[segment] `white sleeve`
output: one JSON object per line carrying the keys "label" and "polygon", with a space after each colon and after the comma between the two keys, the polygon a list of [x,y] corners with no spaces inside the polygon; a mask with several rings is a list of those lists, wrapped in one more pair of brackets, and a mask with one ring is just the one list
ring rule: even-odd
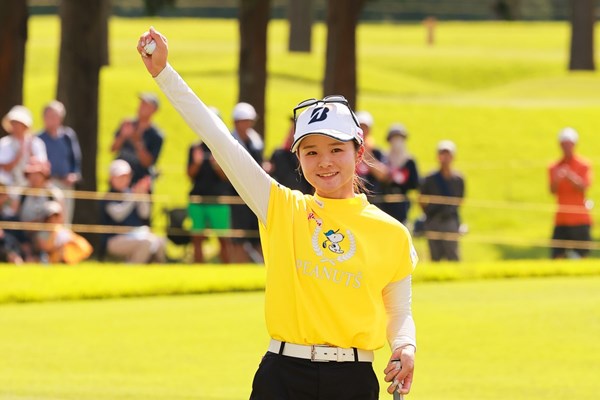
{"label": "white sleeve", "polygon": [[411,284],[411,274],[409,276],[399,281],[393,282],[387,285],[383,291],[383,299],[389,319],[387,329],[387,337],[392,351],[398,348],[408,345],[412,345],[416,347],[416,330],[414,321],[412,317],[411,304],[411,297],[412,293]]}
{"label": "white sleeve", "polygon": [[154,79],[170,102],[181,115],[192,130],[198,134],[211,150],[212,154],[239,194],[244,201],[256,215],[261,223],[266,224],[267,212],[272,179],[241,145],[233,138],[224,122],[216,115],[201,101],[172,67],[168,64]]}

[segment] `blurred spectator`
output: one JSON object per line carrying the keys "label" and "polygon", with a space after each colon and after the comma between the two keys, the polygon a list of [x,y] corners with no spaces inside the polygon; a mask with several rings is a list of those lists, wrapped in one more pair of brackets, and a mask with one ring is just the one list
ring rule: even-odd
{"label": "blurred spectator", "polygon": [[572,128],[568,127],[561,130],[558,137],[563,157],[549,167],[550,192],[557,196],[558,209],[555,216],[552,239],[559,241],[579,241],[579,248],[566,244],[554,245],[551,251],[551,258],[567,258],[567,251],[577,257],[586,257],[590,250],[580,246],[591,241],[590,227],[591,223],[591,217],[586,204],[585,194],[591,183],[591,170],[589,162],[575,154],[575,147],[578,141],[578,133]]}
{"label": "blurred spectator", "polygon": [[62,191],[49,181],[50,171],[50,167],[48,162],[41,161],[35,158],[30,159],[24,170],[28,182],[27,186],[20,196],[19,219],[25,222],[42,222],[45,218],[44,211],[46,202],[53,200],[58,202],[62,205],[64,197]]}
{"label": "blurred spectator", "polygon": [[86,239],[64,226],[64,222],[62,206],[58,202],[50,201],[45,204],[44,211],[45,218],[44,221],[48,226],[49,230],[42,230],[37,232],[35,240],[38,248],[45,253],[49,263],[57,263],[76,264],[88,258],[93,253],[93,248]]}
{"label": "blurred spectator", "polygon": [[[241,102],[234,107],[232,115],[234,123],[234,130],[232,134],[237,141],[249,152],[252,157],[259,165],[263,165],[263,155],[264,145],[262,139],[258,133],[253,129],[257,116],[256,112],[253,106],[247,103]],[[260,239],[258,237],[240,238],[232,238],[232,254],[231,261],[236,263],[252,261],[255,262],[262,262],[262,250],[260,244]],[[246,204],[236,204],[231,206],[232,224],[232,228],[242,230],[255,232],[258,236],[258,220],[256,216]]]}
{"label": "blurred spectator", "polygon": [[107,253],[113,256],[124,259],[128,262],[141,264],[155,262],[162,263],[166,261],[165,254],[166,241],[151,232],[149,226],[144,224],[150,213],[151,205],[149,200],[136,198],[136,195],[148,195],[150,191],[151,180],[150,176],[146,176],[131,186],[132,174],[132,169],[126,161],[118,159],[113,161],[109,166],[110,184],[110,193],[114,195],[121,195],[117,198],[109,197],[102,201],[101,209],[103,224],[116,227],[129,227],[126,233],[108,233],[104,238]]}
{"label": "blurred spectator", "polygon": [[384,154],[380,149],[376,147],[373,139],[370,134],[374,121],[372,115],[366,111],[358,111],[356,115],[359,125],[363,132],[365,150],[362,161],[357,164],[356,171],[358,175],[363,181],[367,193],[366,194],[371,197],[370,201],[381,208],[382,203],[381,199],[372,196],[377,196],[383,194],[383,182],[387,181],[389,174],[387,166],[385,164]]}
{"label": "blurred spectator", "polygon": [[[0,228],[0,262],[4,262],[16,264],[23,264],[23,257],[19,240],[15,231],[8,229]],[[0,221],[5,222],[15,222],[16,220],[15,214],[17,210],[18,204],[8,193],[7,187],[4,180],[0,177]]]}
{"label": "blurred spectator", "polygon": [[157,175],[155,165],[159,157],[163,142],[163,135],[153,123],[152,118],[155,113],[158,109],[160,104],[157,96],[152,93],[141,93],[139,96],[140,101],[136,119],[125,119],[121,124],[116,133],[111,148],[112,152],[117,153],[115,158],[124,160],[131,166],[132,172],[131,183],[134,184],[144,177],[149,175],[153,180]]}
{"label": "blurred spectator", "polygon": [[4,175],[5,179],[11,184],[15,186],[23,187],[27,185],[27,179],[25,178],[24,169],[28,162],[30,157],[34,157],[41,161],[47,161],[46,149],[42,140],[30,133],[33,123],[31,113],[25,106],[17,105],[12,108],[2,120],[2,126],[9,135],[0,139],[0,175]]}
{"label": "blurred spectator", "polygon": [[65,106],[60,102],[55,100],[49,103],[45,106],[43,111],[44,129],[38,136],[45,144],[47,155],[51,168],[50,174],[52,183],[64,191],[65,197],[64,221],[67,225],[71,224],[74,211],[75,200],[73,197],[73,190],[76,184],[81,178],[81,152],[77,136],[73,129],[62,124],[66,114]]}
{"label": "blurred spectator", "polygon": [[418,189],[419,183],[419,177],[416,163],[412,155],[408,152],[406,144],[408,133],[405,127],[401,124],[392,124],[388,130],[387,139],[389,146],[386,162],[389,172],[389,181],[383,185],[383,195],[401,195],[405,197],[405,200],[397,201],[388,200],[381,205],[382,210],[386,212],[404,224],[406,224],[410,203],[409,199],[406,197],[409,191],[414,189]]}
{"label": "blurred spectator", "polygon": [[[465,184],[462,175],[452,169],[452,164],[456,151],[456,146],[452,141],[444,140],[438,143],[437,152],[440,169],[426,176],[421,185],[420,189],[421,195],[420,202],[426,216],[425,229],[428,239],[431,261],[440,261],[444,259],[451,261],[459,261],[458,237],[461,225],[458,210],[465,193]],[[450,237],[441,239],[445,234]]]}
{"label": "blurred spectator", "polygon": [[288,133],[282,146],[274,151],[269,162],[265,163],[265,170],[279,183],[291,189],[298,190],[305,194],[312,194],[314,190],[310,184],[306,180],[299,167],[299,161],[297,155],[291,152],[291,146],[293,142],[293,138],[295,127],[295,122],[292,116],[290,120],[291,124]]}
{"label": "blurred spectator", "polygon": [[[27,222],[40,223],[45,221],[45,208],[47,203],[51,201],[55,201],[62,205],[64,198],[62,191],[49,181],[50,167],[48,161],[40,161],[33,157],[29,161],[24,170],[28,183],[27,187],[22,191],[19,201],[18,216],[18,220],[22,222]],[[33,239],[35,231],[28,230],[24,230],[24,234],[20,236],[22,249],[27,261],[38,261],[40,253],[39,248],[35,247]]]}
{"label": "blurred spectator", "polygon": [[21,251],[21,247],[19,242],[15,236],[8,231],[0,228],[0,263],[8,263],[20,265],[24,262]]}
{"label": "blurred spectator", "polygon": [[[231,191],[231,185],[220,167],[215,160],[209,148],[203,143],[196,143],[190,147],[188,155],[188,163],[187,172],[193,185],[189,196],[216,196],[229,195]],[[205,262],[202,246],[202,242],[205,237],[202,233],[204,229],[209,228],[217,230],[229,230],[231,226],[231,213],[229,205],[208,202],[202,203],[190,201],[188,208],[188,212],[192,222],[192,241],[194,248],[194,262],[199,263]],[[230,241],[227,237],[219,237],[220,250],[219,255],[221,263],[229,263]]]}

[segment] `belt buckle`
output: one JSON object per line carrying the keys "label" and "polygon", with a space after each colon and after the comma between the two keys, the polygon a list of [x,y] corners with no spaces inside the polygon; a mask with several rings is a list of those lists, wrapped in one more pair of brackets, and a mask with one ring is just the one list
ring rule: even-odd
{"label": "belt buckle", "polygon": [[317,358],[317,348],[328,348],[331,346],[323,345],[311,345],[311,362],[327,362],[330,361],[325,359],[319,358]]}

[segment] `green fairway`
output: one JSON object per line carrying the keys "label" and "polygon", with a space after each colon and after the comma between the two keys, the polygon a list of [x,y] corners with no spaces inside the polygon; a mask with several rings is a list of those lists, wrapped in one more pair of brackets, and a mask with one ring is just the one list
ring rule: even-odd
{"label": "green fairway", "polygon": [[[252,377],[268,341],[262,314],[263,294],[258,292],[196,296],[0,305],[0,399],[72,400],[169,399],[234,400],[248,398]],[[414,313],[418,329],[417,369],[411,400],[511,399],[515,400],[596,399],[600,388],[596,375],[600,367],[600,318],[600,277],[573,277],[448,283],[422,283],[414,286]],[[377,353],[375,368],[380,377],[389,353],[386,348]]]}
{"label": "green fairway", "polygon": [[[463,216],[471,231],[463,240],[464,258],[469,261],[548,257],[547,242],[551,232],[554,199],[548,191],[546,166],[560,155],[555,136],[561,127],[571,125],[580,132],[580,153],[594,162],[595,176],[600,174],[600,137],[596,132],[600,122],[600,77],[598,73],[570,73],[566,72],[569,34],[568,23],[439,22],[435,46],[425,45],[425,32],[422,24],[361,24],[358,30],[359,108],[370,110],[376,120],[372,136],[379,145],[385,146],[386,128],[394,121],[404,122],[410,132],[410,146],[423,174],[435,167],[435,144],[441,139],[450,138],[458,144],[456,167],[465,173],[467,193]],[[237,26],[234,20],[171,19],[130,19],[112,18],[110,26],[110,66],[103,69],[101,76],[100,136],[98,158],[98,177],[101,190],[106,188],[106,168],[112,156],[108,151],[113,133],[121,118],[134,114],[137,104],[136,92],[158,89],[144,69],[135,50],[136,38],[152,23],[170,38],[171,63],[206,102],[221,109],[225,122],[230,123],[230,112],[237,99]],[[312,54],[287,53],[287,24],[282,21],[273,21],[269,28],[267,107],[267,155],[280,143],[287,129],[290,110],[299,100],[320,96],[324,68],[325,26],[315,24]],[[189,186],[185,171],[186,147],[197,138],[163,97],[164,103],[156,119],[167,136],[159,164],[162,173],[156,188],[155,220],[159,229],[163,223],[160,212],[164,205],[185,205]],[[52,17],[33,17],[30,21],[25,84],[25,102],[38,117],[42,106],[54,94],[59,38],[58,18]],[[592,199],[600,199],[600,185],[593,184],[588,196]],[[425,244],[419,239],[416,247],[425,256]],[[594,208],[594,221],[599,222],[600,215]],[[594,238],[600,236],[597,225],[593,229]],[[413,207],[412,218],[418,215],[417,207]],[[34,126],[41,126],[39,116]]]}

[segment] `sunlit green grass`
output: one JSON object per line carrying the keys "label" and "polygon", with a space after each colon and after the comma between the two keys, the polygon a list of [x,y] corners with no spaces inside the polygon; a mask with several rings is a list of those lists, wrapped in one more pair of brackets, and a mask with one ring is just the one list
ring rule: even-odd
{"label": "sunlit green grass", "polygon": [[[219,293],[233,291],[250,291],[265,290],[265,267],[253,265],[230,265],[226,266],[211,264],[190,266],[176,265],[151,266],[128,266],[89,262],[76,267],[57,266],[43,267],[36,265],[18,267],[0,266],[0,304],[10,303],[141,297]],[[434,264],[422,262],[413,274],[413,283],[431,282],[449,282],[511,278],[600,276],[600,264],[594,260],[572,261],[529,260],[506,262],[502,261],[479,263],[448,263]]]}
{"label": "sunlit green grass", "polygon": [[[369,110],[375,117],[373,136],[378,145],[385,147],[386,127],[394,121],[404,122],[410,132],[409,144],[423,174],[435,167],[435,144],[442,139],[453,139],[458,146],[456,167],[466,175],[467,198],[463,208],[463,217],[472,232],[463,238],[463,257],[470,261],[516,258],[547,257],[548,251],[540,241],[550,237],[555,200],[548,191],[546,166],[560,155],[556,140],[559,129],[570,124],[580,132],[579,152],[594,162],[594,172],[598,177],[600,161],[600,137],[596,133],[600,120],[600,77],[598,73],[567,73],[569,29],[567,23],[439,22],[434,46],[426,46],[424,27],[420,24],[361,24],[358,30],[358,65],[359,89],[358,108]],[[137,106],[136,92],[158,89],[144,69],[135,50],[136,38],[152,23],[170,39],[170,61],[205,102],[219,108],[226,122],[230,123],[230,112],[237,99],[237,26],[235,21],[186,19],[114,19],[110,24],[110,66],[103,69],[101,77],[100,135],[98,159],[98,177],[101,190],[106,187],[106,168],[112,157],[108,150],[115,129],[121,119],[134,113]],[[288,128],[288,118],[292,108],[300,99],[322,96],[326,27],[315,24],[312,54],[287,53],[287,25],[281,21],[273,21],[269,28],[266,142],[268,155],[280,143]],[[167,136],[159,164],[162,173],[156,188],[155,215],[166,205],[184,205],[189,187],[185,166],[188,145],[197,138],[165,100],[155,120]],[[59,38],[58,19],[51,17],[33,17],[30,21],[25,87],[25,103],[37,113],[54,92]],[[600,197],[600,185],[593,184],[588,196],[597,202]],[[425,256],[425,244],[418,240],[419,251]],[[418,216],[418,207],[413,207],[411,218]],[[600,214],[594,209],[594,221],[599,222]],[[163,224],[162,218],[155,218],[158,227]],[[593,236],[599,237],[598,227],[594,227]],[[36,118],[35,125],[40,127],[40,118]]]}
{"label": "sunlit green grass", "polygon": [[[118,299],[0,305],[0,399],[79,400],[172,399],[234,400],[248,398],[252,379],[268,340],[263,320],[263,293],[256,292],[138,299]],[[509,398],[515,400],[596,399],[600,386],[596,375],[600,367],[598,336],[600,332],[600,280],[597,276],[534,279],[468,281],[449,283],[421,283],[414,285],[413,304],[418,340],[417,362],[413,392],[407,399],[422,400],[497,400]],[[385,348],[377,352],[374,367],[380,379],[389,351]],[[382,390],[381,399],[390,399]]]}

